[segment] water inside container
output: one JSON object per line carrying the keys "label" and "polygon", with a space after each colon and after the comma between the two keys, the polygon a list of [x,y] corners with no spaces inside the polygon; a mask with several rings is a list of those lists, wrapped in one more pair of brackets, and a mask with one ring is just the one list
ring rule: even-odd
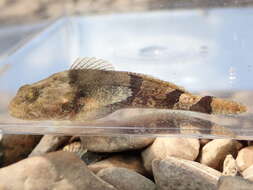
{"label": "water inside container", "polygon": [[[8,66],[1,74],[0,81],[1,104],[0,111],[0,129],[6,133],[40,133],[81,134],[86,135],[95,133],[124,135],[128,134],[143,135],[174,135],[194,137],[216,138],[223,137],[246,139],[253,139],[252,98],[252,57],[253,40],[252,36],[253,8],[221,8],[219,9],[162,11],[94,16],[86,16],[63,18],[53,24],[0,63],[1,68]],[[196,94],[209,95],[226,98],[240,102],[248,107],[248,112],[244,114],[233,116],[199,114],[186,112],[177,112],[165,110],[156,114],[157,110],[146,110],[144,116],[138,111],[129,110],[114,114],[104,124],[76,123],[45,121],[34,122],[17,120],[8,115],[8,103],[20,86],[36,82],[57,72],[67,70],[76,58],[85,56],[102,58],[111,62],[117,70],[127,71],[148,74],[166,81],[175,83]],[[146,123],[126,123],[123,118],[128,117],[135,122],[136,118],[143,119],[154,114],[157,116],[153,119],[156,124],[153,128]],[[164,120],[167,125],[157,125]]]}

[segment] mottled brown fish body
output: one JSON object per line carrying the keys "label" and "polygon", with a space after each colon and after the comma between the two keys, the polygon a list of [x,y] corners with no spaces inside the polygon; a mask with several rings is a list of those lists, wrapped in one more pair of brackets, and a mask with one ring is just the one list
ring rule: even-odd
{"label": "mottled brown fish body", "polygon": [[[112,112],[122,108],[152,108],[167,109],[186,110],[212,114],[237,114],[246,111],[245,107],[235,102],[216,98],[209,96],[198,96],[190,94],[183,89],[171,83],[140,74],[125,72],[108,71],[92,70],[88,71],[78,70],[70,71],[70,78],[75,79],[73,83],[78,89],[87,89],[87,85],[91,85],[90,92],[93,91],[90,96],[90,98],[86,103],[103,110],[102,112]],[[91,76],[96,76],[94,80]],[[92,81],[87,81],[92,78]]]}
{"label": "mottled brown fish body", "polygon": [[10,114],[16,117],[24,119],[49,119],[78,120],[83,121],[101,118],[119,109],[126,108],[149,108],[168,109],[187,110],[211,114],[236,114],[246,111],[245,107],[235,102],[216,98],[209,96],[204,97],[192,95],[174,84],[150,77],[145,75],[133,73],[116,71],[110,71],[87,69],[75,69],[57,73],[43,80],[30,85],[26,85],[20,88],[17,94],[10,104],[9,108]]}
{"label": "mottled brown fish body", "polygon": [[134,74],[129,73],[130,77],[134,78],[133,82],[131,85],[135,92],[132,98],[131,106],[136,107],[158,108],[165,109],[186,110],[205,113],[210,114],[236,114],[241,113],[246,111],[246,107],[238,103],[229,100],[221,99],[210,96],[200,96],[191,94],[187,92],[183,89],[171,83],[152,78],[144,75]]}

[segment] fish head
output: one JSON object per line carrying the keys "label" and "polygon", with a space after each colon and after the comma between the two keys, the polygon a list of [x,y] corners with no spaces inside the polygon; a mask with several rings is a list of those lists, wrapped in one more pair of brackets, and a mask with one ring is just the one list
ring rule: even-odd
{"label": "fish head", "polygon": [[21,86],[16,95],[11,101],[9,105],[9,114],[17,118],[31,120],[51,120],[66,119],[70,117],[73,113],[74,107],[73,103],[75,96],[75,91],[72,85],[70,84],[67,72],[61,72],[53,75],[45,79],[40,81],[33,84]]}

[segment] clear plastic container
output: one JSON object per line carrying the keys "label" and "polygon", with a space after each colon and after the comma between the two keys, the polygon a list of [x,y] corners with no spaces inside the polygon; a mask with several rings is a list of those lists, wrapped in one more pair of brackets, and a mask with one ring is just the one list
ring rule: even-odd
{"label": "clear plastic container", "polygon": [[[251,98],[253,94],[253,56],[252,52],[253,46],[253,8],[215,8],[211,9],[173,10],[92,16],[77,16],[62,18],[48,27],[28,42],[0,62],[0,129],[3,133],[48,134],[67,134],[90,135],[98,134],[109,135],[115,134],[120,135],[172,135],[192,137],[219,138],[253,139],[253,102]],[[8,103],[20,86],[36,82],[53,74],[68,69],[76,58],[85,56],[102,58],[111,62],[117,70],[128,71],[148,74],[161,79],[175,83],[196,94],[209,95],[231,99],[245,104],[248,108],[247,113],[234,116],[218,115],[212,115],[166,110],[121,110],[99,123],[79,123],[52,121],[24,121],[13,118],[8,114]],[[163,120],[167,121],[168,125],[159,125]],[[154,120],[155,126],[150,125]]]}

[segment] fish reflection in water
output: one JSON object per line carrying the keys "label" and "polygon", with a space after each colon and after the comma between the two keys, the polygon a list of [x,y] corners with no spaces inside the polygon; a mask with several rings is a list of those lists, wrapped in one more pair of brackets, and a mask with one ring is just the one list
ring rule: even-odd
{"label": "fish reflection in water", "polygon": [[[83,130],[78,127],[76,128],[66,129],[65,133],[82,134],[88,134],[92,135],[96,134],[111,135],[125,135],[129,134],[133,135],[162,136],[176,136],[201,137],[205,137],[209,136],[210,138],[217,137],[224,137],[235,138],[236,134],[231,130],[223,126],[217,124],[213,122],[181,111],[173,111],[173,112],[165,110],[149,109],[122,109],[104,118],[95,121],[89,122],[71,122],[71,126],[83,126]],[[60,122],[59,125],[61,125],[66,122]]]}

